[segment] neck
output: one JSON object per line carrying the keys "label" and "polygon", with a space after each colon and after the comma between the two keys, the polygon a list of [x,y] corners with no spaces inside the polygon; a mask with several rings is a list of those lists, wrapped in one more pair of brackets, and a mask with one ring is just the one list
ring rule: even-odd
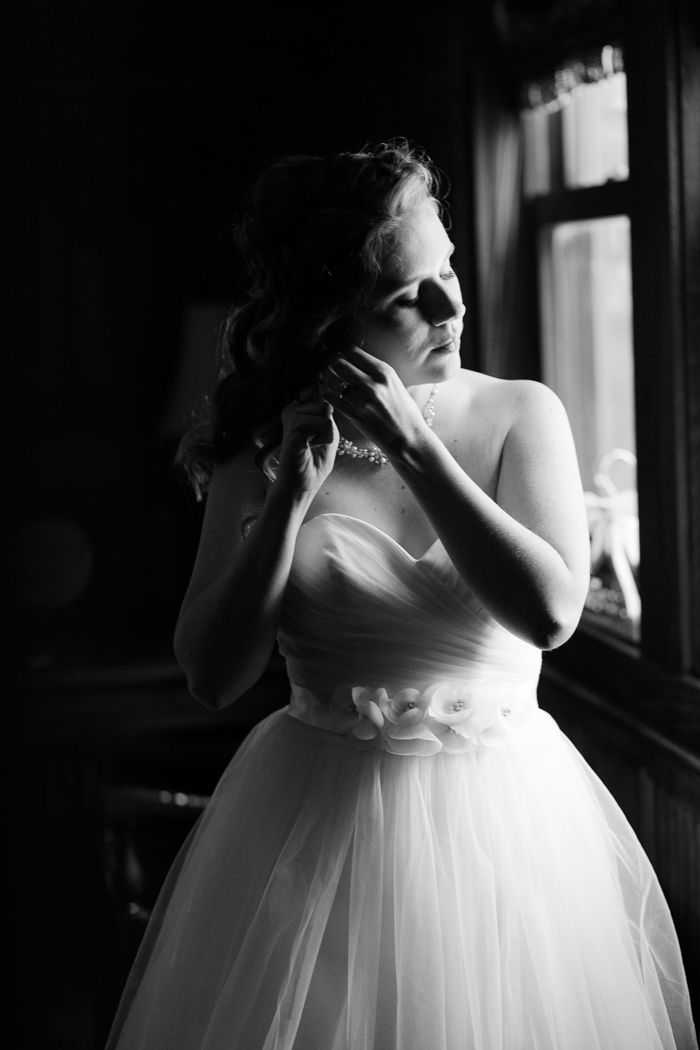
{"label": "neck", "polygon": [[[338,412],[335,417],[340,436],[350,441],[359,447],[374,447],[374,443],[370,441],[358,426],[352,420]],[[422,384],[406,387],[407,391],[419,408],[423,412],[430,397],[434,384]]]}

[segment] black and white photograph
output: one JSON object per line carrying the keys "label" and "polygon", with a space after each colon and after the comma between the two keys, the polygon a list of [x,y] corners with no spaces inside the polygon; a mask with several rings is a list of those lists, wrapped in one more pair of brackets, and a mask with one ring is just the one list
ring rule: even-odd
{"label": "black and white photograph", "polygon": [[370,0],[336,4],[159,0],[10,0],[5,20],[5,620],[6,1045],[13,1050],[697,1050],[700,1007],[700,8],[691,0]]}

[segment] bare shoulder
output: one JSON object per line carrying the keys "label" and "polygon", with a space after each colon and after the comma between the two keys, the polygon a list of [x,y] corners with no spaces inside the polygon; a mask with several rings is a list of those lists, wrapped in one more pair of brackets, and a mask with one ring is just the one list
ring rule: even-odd
{"label": "bare shoulder", "polygon": [[460,464],[489,495],[495,496],[505,446],[521,445],[523,438],[536,455],[561,438],[567,441],[568,419],[558,398],[546,385],[530,380],[504,380],[463,368],[441,388],[436,427],[438,434]]}
{"label": "bare shoulder", "polygon": [[498,447],[514,429],[531,426],[549,428],[568,427],[566,412],[558,396],[545,384],[531,380],[504,380],[463,369],[455,379],[454,391],[450,393],[455,401],[456,414],[463,419],[469,418]]}
{"label": "bare shoulder", "polygon": [[540,382],[524,379],[520,380],[499,381],[498,396],[503,399],[503,404],[511,407],[515,418],[542,410],[553,411],[560,411],[564,408],[559,398],[551,388]]}
{"label": "bare shoulder", "polygon": [[448,385],[454,385],[451,396],[473,411],[482,410],[490,414],[496,411],[499,415],[504,412],[512,419],[542,409],[556,410],[556,406],[562,407],[559,398],[551,389],[542,383],[528,379],[505,380],[463,368]]}
{"label": "bare shoulder", "polygon": [[551,390],[540,383],[528,380],[505,380],[462,368],[452,379],[445,383],[440,394],[440,406],[454,438],[458,440],[469,432],[487,438],[490,443],[504,440],[513,423],[520,418],[535,414],[558,400]]}

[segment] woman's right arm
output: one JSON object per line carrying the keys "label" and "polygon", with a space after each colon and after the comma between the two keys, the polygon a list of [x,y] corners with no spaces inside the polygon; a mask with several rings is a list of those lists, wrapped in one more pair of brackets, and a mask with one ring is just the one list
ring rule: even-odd
{"label": "woman's right arm", "polygon": [[[322,399],[295,402],[283,411],[284,434],[277,477],[265,495],[262,478],[249,451],[217,466],[211,480],[198,554],[175,632],[175,655],[186,674],[191,694],[214,710],[230,704],[255,683],[264,670],[272,652],[298,532],[320,485],[333,467],[338,438],[330,406]],[[263,506],[245,539],[242,526],[252,506]]]}

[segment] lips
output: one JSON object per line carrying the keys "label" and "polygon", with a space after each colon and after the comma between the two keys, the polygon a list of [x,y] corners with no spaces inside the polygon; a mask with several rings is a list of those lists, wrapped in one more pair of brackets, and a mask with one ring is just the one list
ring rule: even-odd
{"label": "lips", "polygon": [[458,339],[455,337],[447,342],[432,348],[430,352],[447,353],[453,353],[458,349],[459,343]]}

